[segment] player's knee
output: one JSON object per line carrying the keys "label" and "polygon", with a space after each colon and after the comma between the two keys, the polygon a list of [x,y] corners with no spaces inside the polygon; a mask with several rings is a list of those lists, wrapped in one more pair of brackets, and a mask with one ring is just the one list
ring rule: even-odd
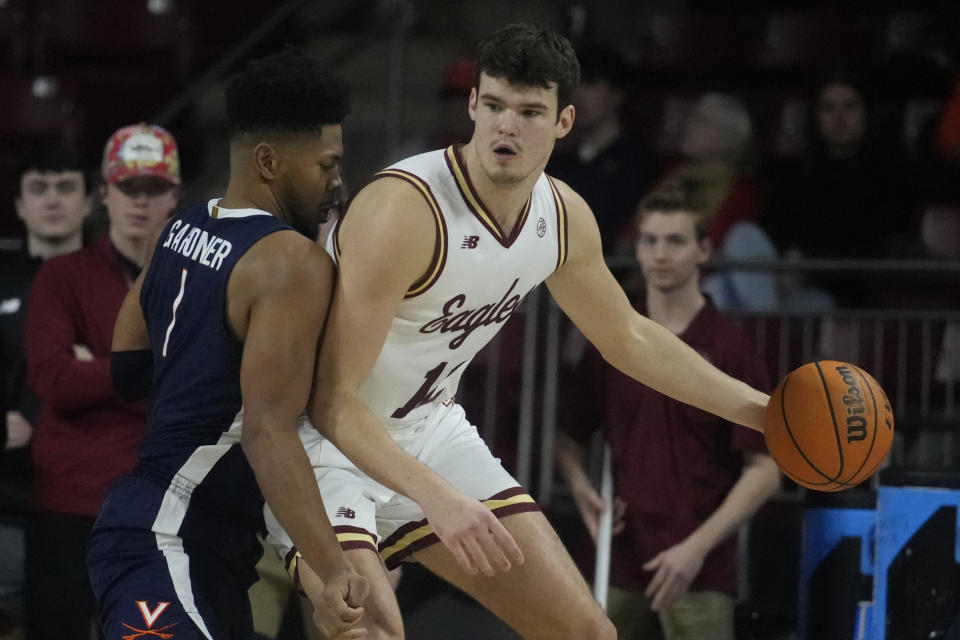
{"label": "player's knee", "polygon": [[613,624],[605,614],[598,608],[594,614],[581,618],[581,622],[570,636],[571,640],[574,638],[589,638],[592,640],[617,640],[617,631]]}
{"label": "player's knee", "polygon": [[617,631],[612,623],[597,605],[584,610],[580,609],[562,612],[560,616],[553,618],[548,625],[540,625],[533,636],[538,640],[617,640]]}

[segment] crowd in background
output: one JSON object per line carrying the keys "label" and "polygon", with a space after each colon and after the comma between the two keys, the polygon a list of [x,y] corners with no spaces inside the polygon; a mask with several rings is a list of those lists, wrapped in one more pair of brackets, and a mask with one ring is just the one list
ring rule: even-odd
{"label": "crowd in background", "polygon": [[[100,172],[93,171],[68,144],[46,142],[21,158],[14,198],[5,208],[23,224],[22,248],[0,254],[0,327],[5,378],[3,446],[0,474],[0,637],[64,638],[66,625],[80,638],[89,638],[94,606],[84,590],[83,546],[104,490],[129,464],[145,423],[144,406],[120,400],[110,388],[108,362],[113,313],[143,263],[146,237],[179,206],[180,175],[176,141],[159,126],[136,125],[118,130],[107,143]],[[632,119],[646,99],[638,71],[622,49],[579,35],[582,82],[574,97],[576,119],[573,134],[559,144],[546,172],[569,183],[593,208],[606,254],[615,261],[632,257],[638,240],[637,206],[651,194],[679,188],[689,195],[689,208],[705,222],[708,247],[719,261],[832,259],[960,260],[960,52],[934,39],[920,57],[953,78],[937,105],[912,130],[912,138],[879,119],[875,70],[840,59],[810,79],[804,100],[808,138],[789,158],[767,155],[751,96],[708,86],[682,106],[683,124],[669,148],[657,147],[658,131],[641,131]],[[827,312],[837,309],[919,308],[956,311],[960,296],[937,279],[933,284],[861,273],[707,268],[700,284],[718,309],[775,312]],[[463,141],[470,130],[465,103],[473,81],[469,59],[456,58],[448,65],[441,82],[442,115],[435,129],[389,153],[397,157]],[[481,353],[476,370],[494,361],[500,370],[501,434],[498,451],[508,461],[515,447],[508,426],[515,421],[523,339],[522,321],[505,325],[496,361]],[[128,176],[116,164],[117,149],[138,134],[161,154],[156,174]],[[960,377],[960,330],[951,325],[939,337],[943,377]],[[276,585],[260,598],[270,615],[292,607],[288,585],[274,574]],[[565,373],[582,368],[582,339],[565,336]],[[636,296],[642,293],[645,280],[630,268],[621,277]],[[263,624],[277,634],[281,615]],[[464,402],[483,402],[464,388]]]}

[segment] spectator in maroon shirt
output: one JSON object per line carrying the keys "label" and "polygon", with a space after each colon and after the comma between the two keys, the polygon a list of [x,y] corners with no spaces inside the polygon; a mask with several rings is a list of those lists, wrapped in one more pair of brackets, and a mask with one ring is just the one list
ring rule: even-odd
{"label": "spectator in maroon shirt", "polygon": [[34,473],[26,533],[26,592],[27,636],[32,640],[88,639],[95,606],[85,567],[85,544],[105,492],[114,479],[133,468],[136,446],[145,432],[145,404],[122,402],[114,390],[108,369],[114,321],[124,297],[143,264],[148,243],[176,206],[180,179],[176,143],[170,134],[159,127],[142,124],[119,129],[108,141],[104,155],[102,196],[109,220],[109,233],[80,251],[46,260],[38,271],[30,293],[25,329],[27,380],[41,404],[32,446]]}
{"label": "spectator in maroon shirt", "polygon": [[[779,487],[779,473],[759,434],[672,399],[632,380],[605,363],[595,350],[588,351],[575,377],[578,391],[567,434],[561,434],[558,460],[584,521],[595,541],[603,503],[586,476],[582,443],[592,429],[601,429],[612,450],[614,488],[618,503],[615,509],[608,611],[622,639],[733,640],[736,532]],[[682,190],[667,190],[653,193],[640,206],[636,252],[646,283],[646,301],[637,308],[673,332],[721,370],[758,388],[770,388],[766,370],[745,336],[718,311],[698,287],[700,267],[710,255],[706,218],[694,214]]]}

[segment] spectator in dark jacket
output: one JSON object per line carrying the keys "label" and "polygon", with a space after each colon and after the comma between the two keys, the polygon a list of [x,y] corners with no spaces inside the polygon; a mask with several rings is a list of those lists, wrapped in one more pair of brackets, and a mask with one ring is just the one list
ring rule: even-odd
{"label": "spectator in dark jacket", "polygon": [[0,458],[0,568],[0,612],[6,613],[12,625],[18,627],[22,621],[24,605],[24,524],[30,477],[30,445],[39,405],[26,384],[23,329],[28,294],[38,268],[45,259],[81,249],[83,223],[92,206],[91,186],[79,154],[69,147],[57,143],[35,147],[22,161],[17,172],[18,188],[14,203],[17,215],[24,224],[25,234],[21,248],[0,253],[0,360],[4,386],[2,394],[5,429],[0,434]]}

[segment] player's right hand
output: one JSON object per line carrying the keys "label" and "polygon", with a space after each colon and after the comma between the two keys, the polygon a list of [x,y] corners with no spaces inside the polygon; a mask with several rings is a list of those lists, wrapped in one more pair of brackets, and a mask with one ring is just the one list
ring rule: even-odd
{"label": "player's right hand", "polygon": [[318,629],[331,640],[360,640],[368,637],[367,629],[357,626],[364,613],[362,604],[369,592],[369,585],[366,578],[354,572],[351,566],[347,565],[345,569],[323,582],[301,557],[298,568],[301,585],[314,607],[313,620]]}
{"label": "player's right hand", "polygon": [[514,562],[521,565],[524,560],[523,554],[513,537],[494,514],[481,502],[451,489],[447,493],[420,504],[428,521],[441,541],[453,555],[462,568],[471,576],[480,572],[492,577],[498,571],[508,571]]}

